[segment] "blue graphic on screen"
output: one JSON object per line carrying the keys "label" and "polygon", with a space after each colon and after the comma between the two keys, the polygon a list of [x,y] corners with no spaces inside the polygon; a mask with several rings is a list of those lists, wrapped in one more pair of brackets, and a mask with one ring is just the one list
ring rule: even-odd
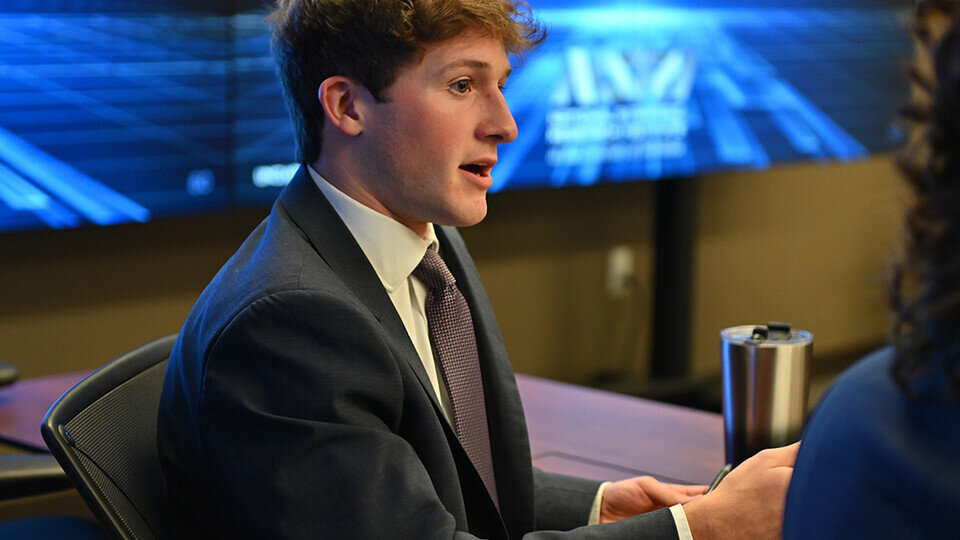
{"label": "blue graphic on screen", "polygon": [[[902,66],[911,49],[900,17],[905,3],[891,0],[752,1],[696,2],[588,2],[584,0],[540,0],[530,2],[536,16],[549,28],[549,38],[516,67],[505,92],[520,129],[517,141],[500,147],[493,190],[573,186],[698,175],[721,170],[769,167],[776,163],[799,160],[848,160],[891,149],[899,142],[894,115],[907,97]],[[295,171],[293,132],[274,71],[262,3],[253,1],[122,0],[6,0],[0,8],[0,231],[148,221],[160,216],[222,210],[235,205],[268,205]]]}
{"label": "blue graphic on screen", "polygon": [[520,128],[518,140],[500,148],[501,159],[494,171],[494,190],[522,187],[561,186],[685,176],[726,169],[767,168],[774,162],[802,159],[853,159],[890,148],[896,137],[891,131],[895,112],[905,96],[897,61],[909,54],[895,10],[853,10],[642,7],[621,2],[609,7],[565,8],[541,1],[536,12],[551,30],[550,38],[525,61],[508,82],[507,99]]}
{"label": "blue graphic on screen", "polygon": [[[193,13],[134,13],[116,10],[111,13],[82,13],[85,5],[106,3],[72,2],[72,13],[0,13],[0,230],[143,222],[154,216],[225,208],[228,200],[227,156],[228,144],[226,28],[223,17]],[[18,3],[14,2],[6,8],[13,11]]]}

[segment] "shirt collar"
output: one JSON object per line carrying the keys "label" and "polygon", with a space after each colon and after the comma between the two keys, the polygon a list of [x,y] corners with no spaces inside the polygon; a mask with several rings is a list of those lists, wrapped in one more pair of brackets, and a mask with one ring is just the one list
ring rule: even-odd
{"label": "shirt collar", "polygon": [[437,249],[439,244],[432,222],[427,224],[426,238],[422,238],[403,224],[356,201],[335,187],[314,170],[312,166],[307,165],[308,171],[315,183],[334,208],[349,229],[373,267],[388,293],[391,293],[403,284],[420,262],[428,248]]}

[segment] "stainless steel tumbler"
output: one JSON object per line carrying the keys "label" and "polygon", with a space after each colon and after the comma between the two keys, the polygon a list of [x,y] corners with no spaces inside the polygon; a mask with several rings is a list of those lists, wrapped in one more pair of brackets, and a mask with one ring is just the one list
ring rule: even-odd
{"label": "stainless steel tumbler", "polygon": [[789,323],[769,323],[765,325],[747,325],[728,328],[721,331],[721,346],[726,461],[735,466],[762,449],[785,445],[799,440],[807,413],[810,366],[813,348],[813,336],[809,331],[791,330]]}

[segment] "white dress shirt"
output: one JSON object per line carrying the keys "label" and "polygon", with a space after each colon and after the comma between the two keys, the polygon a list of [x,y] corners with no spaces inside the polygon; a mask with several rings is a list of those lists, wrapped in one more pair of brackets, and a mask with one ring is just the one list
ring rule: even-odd
{"label": "white dress shirt", "polygon": [[312,168],[308,166],[309,173],[318,187],[340,216],[366,256],[382,283],[416,349],[447,420],[453,425],[453,412],[448,393],[431,345],[426,314],[427,287],[412,274],[429,247],[437,249],[439,245],[432,224],[428,223],[426,238],[422,238],[403,224],[354,200],[329,183]]}
{"label": "white dress shirt", "polygon": [[[426,314],[427,287],[411,273],[420,262],[428,248],[438,249],[439,244],[432,223],[427,224],[426,238],[422,238],[403,224],[356,201],[325,180],[311,165],[307,169],[315,183],[339,215],[372,265],[402,321],[407,332],[417,351],[448,422],[453,426],[453,412],[448,393],[431,345]],[[685,516],[680,504],[670,508],[682,540],[692,540]],[[598,524],[603,492],[608,483],[603,483],[598,490],[589,519],[589,524]]]}

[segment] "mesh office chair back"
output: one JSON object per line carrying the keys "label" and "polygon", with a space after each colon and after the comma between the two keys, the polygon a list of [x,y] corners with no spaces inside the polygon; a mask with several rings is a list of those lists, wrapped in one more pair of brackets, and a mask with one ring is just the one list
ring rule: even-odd
{"label": "mesh office chair back", "polygon": [[53,454],[72,480],[86,503],[108,531],[117,537],[144,539],[163,538],[165,530],[165,494],[156,441],[158,408],[165,369],[176,335],[171,335],[151,342],[112,361],[82,380],[64,394],[48,411],[41,429],[43,438]]}

